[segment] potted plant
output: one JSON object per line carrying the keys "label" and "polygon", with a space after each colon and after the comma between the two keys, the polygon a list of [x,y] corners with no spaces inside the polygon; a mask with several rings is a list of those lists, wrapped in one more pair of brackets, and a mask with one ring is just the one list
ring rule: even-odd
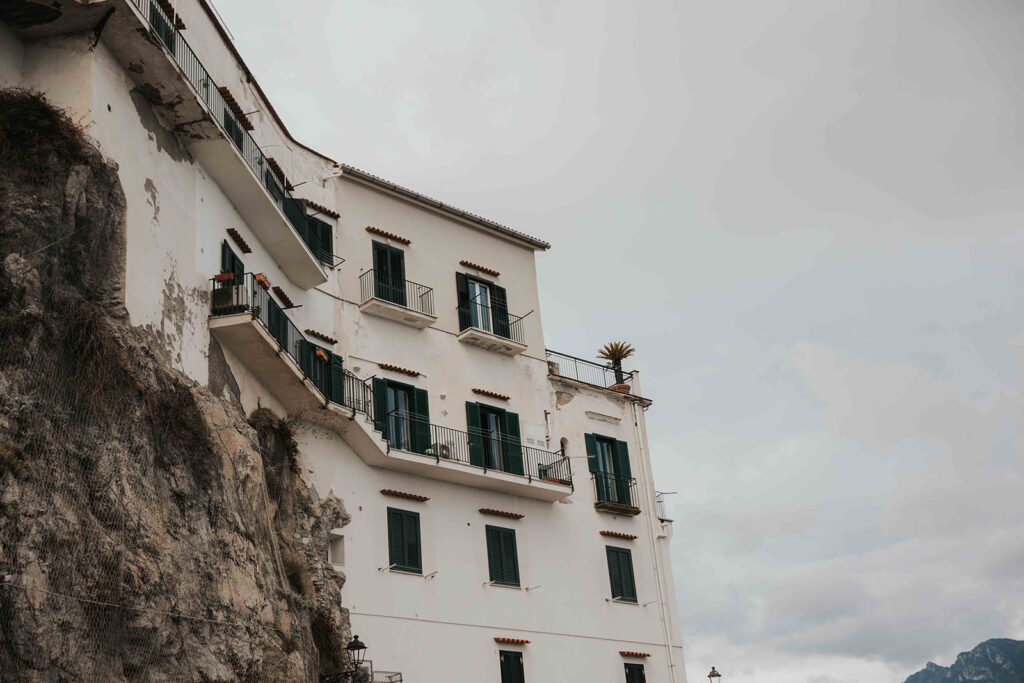
{"label": "potted plant", "polygon": [[612,342],[604,345],[597,353],[597,357],[610,362],[615,376],[616,384],[611,386],[610,389],[624,393],[629,393],[630,389],[628,385],[625,381],[625,374],[622,367],[622,361],[631,356],[635,353],[635,348],[630,344],[626,342]]}
{"label": "potted plant", "polygon": [[315,352],[316,357],[322,362],[326,364],[329,360],[329,355],[322,349],[318,348]]}
{"label": "potted plant", "polygon": [[270,289],[270,284],[269,280],[264,273],[256,273],[253,277],[259,285],[262,288],[266,291]]}

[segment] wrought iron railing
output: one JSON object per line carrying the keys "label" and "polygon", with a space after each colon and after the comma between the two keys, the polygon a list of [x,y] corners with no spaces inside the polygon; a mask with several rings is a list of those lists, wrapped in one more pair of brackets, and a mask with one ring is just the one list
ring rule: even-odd
{"label": "wrought iron railing", "polygon": [[505,307],[486,305],[475,301],[461,302],[458,307],[460,323],[460,332],[472,327],[513,341],[521,344],[525,344],[524,326],[523,321],[526,316],[517,316],[510,313]]}
{"label": "wrought iron railing", "polygon": [[598,503],[610,503],[630,507],[638,507],[636,479],[632,477],[625,477],[603,472],[593,472],[592,477],[594,482],[596,495]]}
{"label": "wrought iron railing", "polygon": [[671,494],[669,493],[655,491],[656,512],[660,520],[665,520],[669,519],[667,512],[666,496]]}
{"label": "wrought iron railing", "polygon": [[355,672],[351,677],[352,683],[402,683],[403,679],[402,674],[397,672],[390,672],[378,671],[373,668],[372,662],[366,661],[360,664]]}
{"label": "wrought iron railing", "polygon": [[176,27],[173,20],[155,0],[131,0],[142,13],[155,33],[170,53],[183,74],[201,100],[207,105],[228,139],[232,141],[247,164],[285,214],[289,222],[320,262],[333,267],[338,260],[311,233],[303,202],[293,198],[281,179],[272,168],[266,156],[229,106],[214,81],[193,50]]}
{"label": "wrought iron railing", "polygon": [[632,375],[624,371],[617,371],[610,365],[603,365],[565,354],[546,350],[549,374],[557,375],[578,381],[607,388],[616,384],[627,384],[631,382]]}
{"label": "wrought iron railing", "polygon": [[218,316],[249,312],[253,318],[261,323],[287,354],[328,401],[365,413],[372,418],[373,414],[372,390],[368,383],[342,367],[341,357],[307,340],[270,293],[269,283],[258,274],[246,273],[240,283],[235,282],[235,274],[229,273],[214,278],[211,299],[212,315]]}
{"label": "wrought iron railing", "polygon": [[435,458],[438,462],[444,460],[482,467],[485,471],[494,470],[571,487],[572,477],[569,459],[560,451],[552,452],[524,445],[521,440],[495,436],[481,430],[462,431],[434,424],[419,415],[405,411],[396,410],[390,412],[381,424],[384,437],[392,448]]}
{"label": "wrought iron railing", "polygon": [[384,300],[430,316],[434,316],[434,300],[432,288],[401,278],[397,278],[377,270],[371,269],[360,275],[361,304],[373,298]]}

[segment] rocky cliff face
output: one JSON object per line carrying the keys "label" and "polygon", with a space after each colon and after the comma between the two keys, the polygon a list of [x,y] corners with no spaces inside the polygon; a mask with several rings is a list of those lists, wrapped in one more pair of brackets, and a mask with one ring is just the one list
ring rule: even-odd
{"label": "rocky cliff face", "polygon": [[1007,639],[992,639],[982,643],[969,652],[960,653],[952,666],[942,667],[929,662],[924,669],[907,678],[905,683],[1019,683],[1024,680],[1024,642]]}
{"label": "rocky cliff face", "polygon": [[125,200],[115,171],[67,119],[36,94],[0,90],[0,662],[3,680],[308,681],[340,670],[349,636],[348,613],[340,608],[342,577],[323,562],[327,531],[349,521],[340,500],[320,500],[298,474],[297,453],[288,422],[263,410],[246,419],[239,407],[169,368],[147,332],[131,327],[122,304]]}

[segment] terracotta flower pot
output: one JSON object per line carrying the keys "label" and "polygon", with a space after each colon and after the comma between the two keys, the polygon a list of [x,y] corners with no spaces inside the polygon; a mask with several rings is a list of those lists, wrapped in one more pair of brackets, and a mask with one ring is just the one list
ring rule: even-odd
{"label": "terracotta flower pot", "polygon": [[230,273],[222,273],[216,274],[214,278],[216,282],[220,282],[233,281],[235,277],[234,273],[228,272]]}
{"label": "terracotta flower pot", "polygon": [[270,289],[270,283],[268,278],[262,273],[258,273],[254,275],[254,278],[261,288],[262,288],[266,291]]}
{"label": "terracotta flower pot", "polygon": [[325,363],[329,361],[329,357],[326,352],[322,349],[316,349],[315,353],[317,358],[321,361]]}
{"label": "terracotta flower pot", "polygon": [[610,390],[625,394],[631,393],[630,385],[624,383],[622,384],[616,384],[609,387]]}

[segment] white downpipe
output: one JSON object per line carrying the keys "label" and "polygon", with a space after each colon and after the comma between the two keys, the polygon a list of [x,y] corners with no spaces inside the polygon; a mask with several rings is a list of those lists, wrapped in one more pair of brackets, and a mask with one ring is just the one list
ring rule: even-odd
{"label": "white downpipe", "polygon": [[[658,530],[655,525],[656,509],[656,501],[653,480],[653,473],[649,455],[645,418],[642,409],[636,401],[632,401],[632,407],[636,440],[640,450],[639,459],[642,471],[640,483],[642,494],[648,502],[647,514],[648,536],[653,562],[658,594],[659,612],[669,668],[669,682],[674,683],[680,680],[677,676],[673,652],[671,631],[667,615],[668,606],[665,597],[665,588],[663,584],[664,569],[662,563],[662,555],[657,540]],[[631,383],[634,392],[639,393],[638,372],[633,370]]]}

